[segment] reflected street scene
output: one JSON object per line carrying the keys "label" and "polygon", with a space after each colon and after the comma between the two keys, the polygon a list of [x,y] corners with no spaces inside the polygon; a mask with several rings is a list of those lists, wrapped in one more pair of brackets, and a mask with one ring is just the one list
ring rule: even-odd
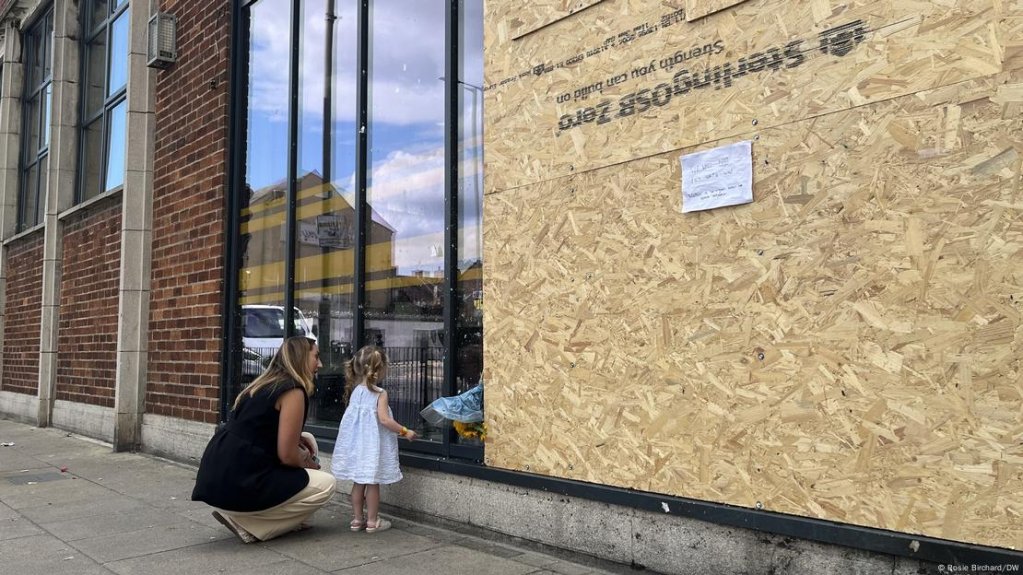
{"label": "reflected street scene", "polygon": [[[248,83],[245,176],[239,219],[238,334],[231,348],[238,378],[230,384],[229,400],[261,371],[288,332],[316,339],[322,363],[308,423],[319,433],[333,433],[343,412],[344,364],[360,344],[383,346],[391,363],[385,382],[395,417],[429,442],[482,444],[479,439],[462,438],[446,426],[431,426],[418,413],[438,397],[460,393],[478,384],[482,376],[482,141],[482,2],[460,2],[457,22],[449,21],[448,3],[438,0],[391,0],[375,2],[362,27],[357,3],[338,0],[259,0],[244,7],[248,25]],[[446,150],[448,61],[456,63],[456,149]],[[293,258],[289,261],[288,221],[290,193],[295,199]],[[458,54],[446,45],[444,29],[455,25],[461,41]],[[366,67],[365,99],[359,100],[361,65]],[[359,36],[364,37],[369,50],[360,61]],[[296,90],[298,109],[291,108],[288,88]],[[295,45],[299,55],[297,69],[290,64]],[[299,37],[292,37],[292,21],[297,17]],[[289,300],[294,324],[286,326]],[[288,164],[293,152],[297,171]]]}

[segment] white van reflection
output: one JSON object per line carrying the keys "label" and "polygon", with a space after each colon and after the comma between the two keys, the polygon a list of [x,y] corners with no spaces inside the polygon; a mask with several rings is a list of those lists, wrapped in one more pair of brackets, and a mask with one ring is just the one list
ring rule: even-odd
{"label": "white van reflection", "polygon": [[[242,372],[243,376],[257,377],[265,368],[274,354],[284,341],[285,333],[285,310],[283,306],[263,305],[242,305]],[[310,323],[299,309],[294,308],[295,335],[303,335],[311,338],[315,337]]]}

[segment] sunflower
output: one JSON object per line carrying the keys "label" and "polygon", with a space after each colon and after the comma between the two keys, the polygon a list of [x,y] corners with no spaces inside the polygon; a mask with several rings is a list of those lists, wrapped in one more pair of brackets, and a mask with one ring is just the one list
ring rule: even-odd
{"label": "sunflower", "polygon": [[470,423],[457,421],[453,421],[454,428],[460,437],[464,439],[478,439],[481,441],[485,441],[486,437],[486,427],[484,422],[474,422]]}

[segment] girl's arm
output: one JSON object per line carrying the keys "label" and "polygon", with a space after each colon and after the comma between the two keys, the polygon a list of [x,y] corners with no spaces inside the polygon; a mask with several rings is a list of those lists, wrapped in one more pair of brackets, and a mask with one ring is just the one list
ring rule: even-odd
{"label": "girl's arm", "polygon": [[296,388],[282,394],[277,403],[279,411],[279,428],[277,442],[277,454],[280,461],[287,466],[303,468],[319,469],[319,464],[313,461],[311,452],[301,445],[301,435],[305,405],[303,390]]}
{"label": "girl's arm", "polygon": [[393,419],[390,415],[388,408],[388,399],[387,392],[384,390],[379,394],[377,404],[377,411],[378,421],[386,428],[410,440],[414,440],[417,436],[415,432],[406,428]]}

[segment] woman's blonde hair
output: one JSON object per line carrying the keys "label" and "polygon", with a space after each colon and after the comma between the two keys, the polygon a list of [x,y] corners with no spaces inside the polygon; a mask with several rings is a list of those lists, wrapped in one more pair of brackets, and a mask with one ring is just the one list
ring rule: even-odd
{"label": "woman's blonde hair", "polygon": [[308,358],[316,343],[305,336],[295,336],[285,340],[273,357],[265,371],[241,391],[233,404],[233,408],[237,408],[243,398],[252,396],[266,387],[272,387],[286,381],[292,380],[301,384],[307,396],[311,396],[314,392],[313,374],[309,366]]}
{"label": "woman's blonde hair", "polygon": [[370,391],[379,392],[383,390],[377,385],[384,376],[388,361],[387,357],[383,349],[374,345],[367,345],[358,350],[350,361],[345,362],[345,375],[346,379],[345,392],[345,402],[350,397],[351,393],[360,383],[365,382]]}

